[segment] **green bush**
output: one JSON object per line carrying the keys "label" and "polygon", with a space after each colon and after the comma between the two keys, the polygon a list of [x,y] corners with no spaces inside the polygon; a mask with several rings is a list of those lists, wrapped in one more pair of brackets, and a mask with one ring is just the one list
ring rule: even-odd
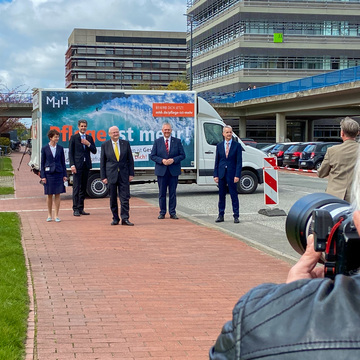
{"label": "green bush", "polygon": [[6,146],[10,146],[10,139],[6,137],[0,137],[0,147],[1,145]]}

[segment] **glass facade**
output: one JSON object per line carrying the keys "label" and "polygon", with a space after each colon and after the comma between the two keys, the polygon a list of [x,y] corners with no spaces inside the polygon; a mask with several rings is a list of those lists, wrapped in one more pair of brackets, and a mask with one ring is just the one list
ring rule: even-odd
{"label": "glass facade", "polygon": [[188,35],[187,40],[190,47],[190,29],[192,29],[192,50],[193,64],[192,69],[194,89],[200,91],[226,92],[244,90],[251,84],[258,87],[275,83],[288,81],[314,75],[319,73],[352,67],[360,64],[360,1],[322,0],[265,0],[261,1],[241,0],[189,0],[187,12],[189,21]]}

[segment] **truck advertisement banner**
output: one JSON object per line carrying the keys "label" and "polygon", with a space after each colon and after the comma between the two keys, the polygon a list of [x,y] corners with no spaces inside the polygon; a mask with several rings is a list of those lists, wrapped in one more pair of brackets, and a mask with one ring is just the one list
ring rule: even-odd
{"label": "truck advertisement banner", "polygon": [[60,133],[59,144],[63,146],[67,157],[70,137],[78,131],[77,121],[81,119],[88,120],[88,129],[87,133],[92,135],[98,151],[92,158],[94,168],[98,168],[100,164],[100,149],[103,142],[109,139],[108,130],[111,126],[118,126],[121,138],[130,142],[134,158],[136,169],[153,168],[154,164],[149,157],[154,140],[162,136],[161,128],[163,123],[167,122],[171,124],[173,130],[171,135],[181,139],[185,151],[186,157],[182,164],[182,168],[195,168],[195,148],[194,144],[195,130],[195,92],[165,92],[153,93],[99,91],[75,91],[43,90],[41,94],[42,138],[43,145],[48,143],[47,131],[55,127]]}

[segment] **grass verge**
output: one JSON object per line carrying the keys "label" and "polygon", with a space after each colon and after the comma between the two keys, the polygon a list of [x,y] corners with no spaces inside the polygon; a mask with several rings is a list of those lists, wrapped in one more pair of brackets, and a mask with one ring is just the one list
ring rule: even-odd
{"label": "grass verge", "polygon": [[20,221],[19,216],[15,213],[0,213],[0,222],[1,226],[0,237],[0,359],[13,360],[25,359],[25,344],[27,328],[27,321],[29,309],[29,301],[27,287],[27,273],[21,240]]}
{"label": "grass verge", "polygon": [[14,188],[12,187],[4,187],[0,186],[0,195],[5,195],[14,194]]}
{"label": "grass verge", "polygon": [[0,176],[14,176],[13,169],[12,165],[11,158],[7,157],[1,157],[0,160]]}

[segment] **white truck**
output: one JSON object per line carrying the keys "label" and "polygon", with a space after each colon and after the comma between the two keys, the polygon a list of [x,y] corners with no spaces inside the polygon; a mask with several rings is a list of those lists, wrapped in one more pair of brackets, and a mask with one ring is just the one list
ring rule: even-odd
{"label": "white truck", "polygon": [[[154,140],[162,135],[161,129],[164,122],[169,122],[173,129],[172,135],[180,138],[183,144],[186,156],[182,164],[182,173],[179,177],[179,183],[196,183],[200,185],[217,185],[213,180],[213,173],[216,145],[223,140],[222,133],[224,123],[213,107],[193,91],[154,91],[71,89],[35,89],[33,96],[32,129],[32,153],[29,165],[36,174],[40,169],[42,146],[48,143],[47,132],[54,127],[60,132],[59,144],[64,147],[67,167],[69,165],[68,156],[69,138],[78,130],[77,121],[85,118],[88,122],[88,133],[92,135],[98,151],[92,158],[93,167],[88,178],[87,194],[91,197],[103,197],[107,195],[107,188],[100,180],[100,159],[101,143],[109,139],[107,130],[114,125],[119,126],[121,138],[129,141],[133,152],[135,168],[134,184],[155,182],[154,164],[149,157]],[[233,139],[242,145],[243,153],[242,176],[237,188],[239,193],[253,193],[257,188],[258,184],[263,182],[264,153],[257,149],[243,144],[234,133]],[[69,167],[68,172],[71,186],[72,178]]]}

